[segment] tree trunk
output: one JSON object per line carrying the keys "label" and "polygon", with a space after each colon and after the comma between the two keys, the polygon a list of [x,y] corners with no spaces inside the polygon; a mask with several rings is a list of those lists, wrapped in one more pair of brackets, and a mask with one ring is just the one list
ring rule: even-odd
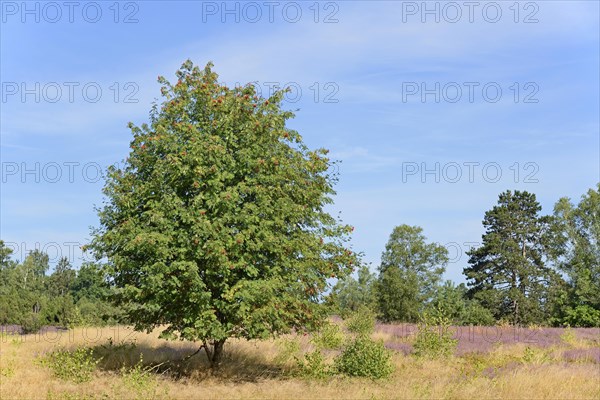
{"label": "tree trunk", "polygon": [[214,341],[213,340],[212,344],[205,344],[204,346],[210,365],[212,369],[218,369],[221,364],[222,360],[223,350],[225,339]]}

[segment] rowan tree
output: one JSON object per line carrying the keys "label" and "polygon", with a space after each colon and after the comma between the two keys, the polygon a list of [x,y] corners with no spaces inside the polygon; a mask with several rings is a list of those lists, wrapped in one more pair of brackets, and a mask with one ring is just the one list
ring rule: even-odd
{"label": "rowan tree", "polygon": [[348,275],[358,258],[347,246],[351,229],[325,210],[335,193],[333,186],[338,179],[325,149],[309,150],[299,134],[285,123],[295,116],[281,107],[284,91],[280,90],[267,98],[259,97],[253,85],[231,88],[219,83],[210,63],[202,70],[187,60],[176,73],[177,82],[172,83],[160,76],[162,102],[151,109],[150,124],[130,125],[133,136],[130,152],[122,167],[109,168],[104,191],[107,200],[99,210],[100,227],[94,231],[90,246],[98,257],[106,257],[108,274],[116,289],[115,299],[124,309],[137,330],[149,330],[164,325],[161,337],[201,341],[212,366],[220,364],[224,342],[229,338],[264,338],[296,330],[315,329],[324,319],[327,311],[320,300],[329,286],[328,278]]}

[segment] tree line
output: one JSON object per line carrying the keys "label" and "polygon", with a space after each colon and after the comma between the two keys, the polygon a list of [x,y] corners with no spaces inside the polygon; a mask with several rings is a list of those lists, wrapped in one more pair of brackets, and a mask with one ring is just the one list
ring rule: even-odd
{"label": "tree line", "polygon": [[22,262],[12,259],[12,249],[8,247],[0,239],[0,325],[16,324],[21,326],[24,332],[34,332],[44,325],[54,325],[66,327],[80,325],[102,325],[114,323],[119,317],[119,310],[109,303],[109,294],[113,290],[107,281],[100,264],[89,262],[85,263],[76,271],[66,257],[61,258],[51,274],[49,274],[49,255],[37,249],[30,252]]}
{"label": "tree line", "polygon": [[97,259],[76,271],[63,259],[52,274],[48,275],[48,256],[36,250],[21,262],[12,261],[9,249],[1,245],[0,323],[21,323],[29,329],[48,323],[68,325],[125,322],[147,332],[161,326],[161,338],[201,341],[212,366],[219,365],[228,338],[263,339],[292,332],[313,331],[325,325],[327,315],[369,306],[385,321],[417,321],[424,312],[450,313],[456,323],[490,324],[502,320],[517,324],[538,323],[579,326],[599,325],[598,191],[590,190],[577,205],[561,198],[552,216],[540,216],[541,209],[533,194],[518,191],[502,193],[496,206],[485,214],[483,244],[470,252],[466,286],[442,281],[441,277],[448,262],[448,252],[442,245],[428,243],[421,228],[402,225],[393,230],[376,275],[372,274],[349,244],[353,228],[327,212],[339,175],[325,148],[309,149],[298,132],[288,126],[295,113],[281,109],[286,88],[263,98],[253,84],[231,88],[219,82],[210,62],[202,69],[187,60],[176,73],[176,83],[159,76],[161,99],[152,105],[148,123],[128,124],[132,134],[129,154],[123,162],[107,169],[103,206],[98,209],[99,226],[91,230],[91,242],[84,247]]}
{"label": "tree line", "polygon": [[397,226],[391,233],[376,275],[363,265],[359,269],[356,277],[349,276],[339,281],[333,290],[330,302],[338,312],[343,314],[365,307],[372,309],[385,321],[418,322],[424,312],[443,313],[457,324],[491,325],[500,322],[522,325],[537,324],[542,325],[587,327],[600,326],[600,183],[596,189],[590,189],[576,205],[566,197],[555,203],[553,215],[540,215],[541,207],[534,194],[523,191],[507,191],[499,195],[498,204],[484,214],[483,225],[485,229],[481,245],[468,251],[468,265],[463,271],[467,283],[457,285],[450,281],[443,281],[442,276],[449,260],[447,248],[435,243],[427,243],[421,227],[404,225]]}
{"label": "tree line", "polygon": [[[523,191],[507,191],[500,194],[497,205],[485,213],[483,224],[485,228],[481,245],[468,251],[469,265],[463,270],[467,283],[456,284],[442,278],[449,260],[448,250],[440,244],[428,243],[421,227],[405,225],[395,227],[385,247],[377,273],[372,273],[366,265],[358,264],[356,277],[351,275],[339,280],[325,301],[332,311],[344,315],[364,307],[376,312],[384,322],[418,322],[424,312],[443,313],[457,324],[492,325],[501,321],[516,324],[534,324],[581,327],[600,326],[600,184],[596,190],[590,189],[576,205],[567,198],[561,198],[555,205],[553,215],[540,215],[541,208],[534,194]],[[21,263],[11,259],[12,250],[0,240],[0,324],[20,324],[25,331],[34,331],[43,325],[71,326],[84,324],[101,325],[124,321],[124,316],[110,300],[115,290],[99,263],[86,262],[76,271],[66,257],[60,259],[53,272],[49,274],[49,256],[39,250],[33,250]]]}

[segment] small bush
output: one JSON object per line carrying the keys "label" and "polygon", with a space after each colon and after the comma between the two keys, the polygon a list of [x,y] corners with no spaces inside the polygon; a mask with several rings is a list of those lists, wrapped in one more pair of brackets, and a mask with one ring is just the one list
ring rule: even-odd
{"label": "small bush", "polygon": [[468,300],[458,322],[462,325],[489,326],[495,325],[496,321],[491,311],[483,306],[475,300]]}
{"label": "small bush", "polygon": [[349,331],[361,335],[370,335],[374,331],[375,323],[375,315],[373,311],[366,307],[361,307],[350,316],[346,321],[346,326]]}
{"label": "small bush", "polygon": [[422,322],[418,325],[418,329],[413,346],[414,350],[414,354],[418,357],[433,358],[442,358],[451,356],[456,348],[458,341],[452,338],[452,332],[450,332],[450,320],[439,313],[436,317],[431,317],[426,314],[423,318]]}
{"label": "small bush", "polygon": [[43,321],[41,317],[40,317],[38,313],[30,313],[21,320],[21,325],[23,333],[27,334],[31,333],[35,333],[39,331],[43,325]]}
{"label": "small bush", "polygon": [[339,326],[333,323],[329,322],[321,328],[314,336],[312,340],[313,344],[318,348],[323,349],[339,349],[342,345],[344,340],[344,336],[341,331]]}
{"label": "small bush", "polygon": [[56,377],[65,380],[70,380],[80,384],[91,380],[94,372],[99,361],[94,358],[92,349],[86,348],[79,348],[72,352],[65,350],[58,350],[51,353],[42,360],[42,364],[48,366],[53,372]]}
{"label": "small bush", "polygon": [[335,360],[335,367],[336,371],[350,376],[368,377],[374,379],[379,379],[387,377],[393,372],[393,366],[391,362],[391,352],[385,348],[382,341],[374,341],[370,338],[364,335],[360,335],[352,341]]}
{"label": "small bush", "polygon": [[595,309],[588,305],[579,305],[574,308],[568,308],[566,311],[566,315],[563,319],[563,324],[576,327],[600,327],[600,310]]}
{"label": "small bush", "polygon": [[551,350],[535,348],[527,346],[524,351],[523,357],[522,355],[521,359],[522,363],[533,364],[539,364],[546,363],[552,361]]}
{"label": "small bush", "polygon": [[303,358],[296,357],[297,366],[301,376],[309,378],[322,379],[332,375],[332,371],[330,367],[325,363],[325,359],[322,353],[319,349],[317,349],[311,352],[305,353]]}

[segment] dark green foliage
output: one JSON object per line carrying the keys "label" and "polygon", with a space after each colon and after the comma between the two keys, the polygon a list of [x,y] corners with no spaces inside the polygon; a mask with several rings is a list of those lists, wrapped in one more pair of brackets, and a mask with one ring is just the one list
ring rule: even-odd
{"label": "dark green foliage", "polygon": [[173,85],[161,77],[163,101],[152,109],[150,124],[130,125],[133,135],[130,153],[122,168],[110,168],[104,191],[107,201],[99,212],[100,226],[93,234],[92,248],[98,256],[108,258],[108,272],[117,289],[113,298],[125,311],[138,330],[149,330],[164,324],[163,337],[203,341],[214,366],[218,364],[224,343],[229,337],[263,338],[297,329],[315,329],[323,322],[327,311],[321,302],[330,277],[345,277],[357,263],[357,256],[346,247],[351,229],[323,210],[331,202],[337,177],[325,149],[309,150],[300,135],[285,125],[294,114],[280,109],[284,91],[278,91],[267,99],[258,97],[253,86],[230,88],[220,85],[210,63],[202,71],[187,60],[176,74],[178,79]]}
{"label": "dark green foliage", "polygon": [[388,377],[394,370],[391,360],[391,352],[384,347],[383,341],[375,341],[368,336],[360,335],[353,339],[350,343],[335,360],[335,368],[338,372],[351,376],[355,376],[366,377],[374,379],[380,379]]}
{"label": "dark green foliage", "polygon": [[101,267],[95,263],[87,262],[82,264],[72,284],[71,288],[73,296],[76,302],[83,298],[98,300],[106,299],[109,295],[110,289],[106,282],[107,280]]}
{"label": "dark green foliage", "polygon": [[71,325],[98,326],[112,325],[126,321],[122,311],[111,303],[105,300],[83,297],[75,304],[76,310],[73,316],[73,322]]}
{"label": "dark green foliage", "polygon": [[119,312],[105,300],[110,289],[103,277],[98,266],[94,264],[84,264],[78,272],[74,270],[66,258],[59,260],[52,274],[46,275],[49,268],[47,255],[37,250],[31,252],[21,264],[11,260],[11,250],[0,240],[0,324],[20,324],[25,333],[33,333],[45,325],[70,326],[84,324],[102,325],[116,322]]}
{"label": "dark green foliage", "polygon": [[568,280],[562,289],[561,303],[556,312],[554,322],[560,325],[581,326],[598,326],[600,322],[600,183],[596,190],[590,189],[581,199],[578,205],[573,205],[568,198],[561,198],[554,207],[556,238],[553,255],[559,269],[565,273]]}
{"label": "dark green foliage", "polygon": [[49,267],[47,255],[38,250],[32,251],[21,264],[14,262],[10,260],[11,251],[4,246],[4,242],[0,241],[0,253],[2,253],[3,265],[0,271],[0,324],[23,324],[27,331],[33,332],[46,322],[48,315],[43,313],[49,297],[46,291],[46,278],[45,274]]}
{"label": "dark green foliage", "polygon": [[417,275],[413,272],[409,271],[402,271],[398,268],[388,268],[380,273],[377,284],[378,306],[382,319],[387,322],[398,321],[413,322],[417,320],[422,309],[423,303],[420,299]]}
{"label": "dark green foliage", "polygon": [[597,309],[589,305],[579,305],[574,308],[569,307],[565,308],[561,317],[560,321],[562,325],[577,327],[600,327],[600,311]]}
{"label": "dark green foliage", "polygon": [[3,271],[7,269],[14,268],[16,263],[11,259],[11,256],[13,252],[11,248],[7,247],[4,242],[5,241],[0,240],[0,271]]}
{"label": "dark green foliage", "polygon": [[476,299],[469,299],[467,296],[467,289],[463,283],[457,286],[450,281],[446,281],[444,284],[439,286],[433,298],[426,311],[432,315],[439,316],[439,310],[445,310],[445,316],[449,318],[454,325],[474,325],[487,326],[494,325],[496,322],[492,313],[481,305]]}
{"label": "dark green foliage", "polygon": [[34,333],[38,331],[42,327],[44,322],[41,317],[39,313],[29,312],[23,316],[20,320],[20,324],[22,328],[22,332],[26,334],[30,333]]}
{"label": "dark green foliage", "polygon": [[550,218],[539,216],[541,208],[534,194],[517,191],[507,191],[499,195],[498,205],[486,212],[483,222],[486,232],[482,237],[483,245],[468,252],[470,266],[465,268],[464,272],[468,279],[469,297],[477,300],[495,315],[495,319],[507,318],[514,324],[542,323],[549,319],[553,301],[551,288],[559,279],[558,275],[545,264],[547,249],[551,242],[550,229]]}
{"label": "dark green foliage", "polygon": [[74,300],[71,294],[71,290],[77,274],[72,268],[69,262],[66,258],[61,258],[55,268],[52,274],[46,278],[45,283],[46,288],[45,292],[49,297],[43,312],[45,320],[51,324],[56,324],[66,326],[72,321],[76,311],[74,305]]}
{"label": "dark green foliage", "polygon": [[332,294],[328,299],[329,303],[333,303],[333,312],[345,318],[351,313],[356,311],[363,306],[375,310],[377,307],[377,299],[375,291],[376,277],[371,273],[366,265],[361,265],[358,270],[356,279],[350,275],[338,281],[332,290]]}
{"label": "dark green foliage", "polygon": [[462,314],[460,315],[458,324],[462,325],[493,326],[496,322],[492,312],[488,309],[484,307],[475,299],[465,299],[465,307]]}
{"label": "dark green foliage", "polygon": [[80,267],[72,287],[72,294],[75,301],[76,311],[74,318],[77,325],[100,326],[113,324],[126,321],[122,310],[111,303],[110,298],[111,294],[114,289],[109,284],[105,272],[98,264],[87,262]]}
{"label": "dark green foliage", "polygon": [[47,281],[48,293],[53,296],[64,296],[70,293],[76,278],[77,273],[72,268],[67,258],[63,256],[59,261],[53,273],[48,277]]}
{"label": "dark green foliage", "polygon": [[448,254],[447,249],[436,243],[426,243],[426,238],[422,232],[422,228],[415,226],[402,225],[395,228],[391,234],[382,257],[377,285],[377,291],[379,310],[383,321],[396,321],[413,322],[417,321],[424,307],[431,299],[441,278],[448,260]]}

